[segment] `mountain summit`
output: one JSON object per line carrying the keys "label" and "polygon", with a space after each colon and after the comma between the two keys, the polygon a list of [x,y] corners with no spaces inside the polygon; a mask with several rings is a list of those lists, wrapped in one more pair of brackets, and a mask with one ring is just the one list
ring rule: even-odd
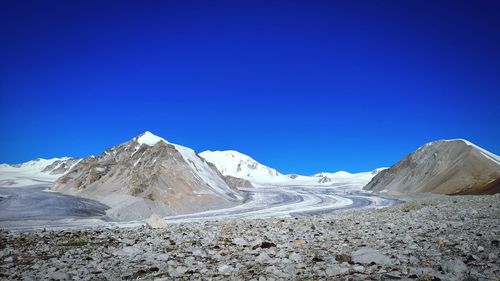
{"label": "mountain summit", "polygon": [[164,139],[147,131],[129,141],[108,149],[97,157],[90,157],[82,160],[54,184],[54,190],[96,199],[111,207],[108,213],[112,218],[125,220],[145,218],[154,212],[163,215],[186,213],[224,207],[232,206],[240,202],[243,198],[239,192],[227,184],[218,170],[196,154],[192,149],[168,142]]}
{"label": "mountain summit", "polygon": [[461,139],[441,140],[428,143],[418,149],[387,170],[382,171],[371,180],[363,189],[370,190],[396,195],[419,193],[426,192],[442,194],[491,194],[500,192],[500,157],[477,146],[468,141]]}
{"label": "mountain summit", "polygon": [[217,168],[223,175],[246,180],[252,183],[267,183],[286,182],[290,181],[290,177],[287,176],[280,173],[276,170],[260,163],[248,156],[237,151],[231,150],[225,151],[205,151],[199,154],[200,156],[217,167]]}
{"label": "mountain summit", "polygon": [[161,141],[165,142],[165,143],[169,144],[169,142],[165,140],[165,139],[153,134],[149,131],[145,131],[145,132],[141,134],[135,138],[134,139],[136,142],[142,145],[143,144],[150,146],[154,146],[157,143]]}

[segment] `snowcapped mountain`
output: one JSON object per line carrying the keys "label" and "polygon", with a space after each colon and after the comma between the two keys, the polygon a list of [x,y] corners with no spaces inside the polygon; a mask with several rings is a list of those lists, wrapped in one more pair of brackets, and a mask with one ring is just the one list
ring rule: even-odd
{"label": "snowcapped mountain", "polygon": [[376,175],[382,169],[378,169],[371,172],[353,174],[343,171],[332,173],[319,173],[312,176],[306,176],[294,174],[290,175],[285,175],[280,173],[274,169],[259,163],[249,156],[233,150],[226,151],[207,151],[200,153],[200,156],[217,167],[217,168],[223,175],[246,180],[250,182],[255,186],[276,185],[330,185],[342,183],[350,183],[360,185],[364,185],[370,181],[372,177]]}
{"label": "snowcapped mountain", "polygon": [[45,159],[39,158],[24,163],[16,164],[0,164],[0,186],[7,186],[14,187],[41,184],[51,184],[70,169],[82,159],[66,157],[59,158]]}
{"label": "snowcapped mountain", "polygon": [[468,141],[461,139],[435,141],[425,144],[390,168],[381,172],[370,181],[363,189],[398,195],[426,192],[444,194],[491,194],[500,192],[500,157],[477,146]]}
{"label": "snowcapped mountain", "polygon": [[84,159],[66,174],[57,180],[54,186],[54,190],[96,199],[111,207],[107,214],[116,219],[137,219],[147,217],[153,212],[163,215],[186,213],[230,206],[239,203],[243,198],[237,190],[229,186],[217,169],[198,156],[192,149],[171,143],[149,132],[145,132],[129,141],[108,149],[98,156]]}
{"label": "snowcapped mountain", "polygon": [[280,173],[274,169],[259,163],[250,157],[237,151],[231,150],[226,151],[205,151],[199,154],[202,157],[207,161],[211,163],[225,176],[230,176],[236,178],[244,179],[256,184],[263,183],[273,183],[289,181],[289,177]]}

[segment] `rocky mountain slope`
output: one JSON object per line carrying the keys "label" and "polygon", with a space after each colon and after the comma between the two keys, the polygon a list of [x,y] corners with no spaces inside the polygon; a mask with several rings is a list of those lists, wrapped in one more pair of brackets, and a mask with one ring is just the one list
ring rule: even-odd
{"label": "rocky mountain slope", "polygon": [[426,192],[442,194],[492,194],[500,192],[500,157],[477,146],[465,140],[456,139],[454,140],[441,140],[428,143],[418,149],[390,168],[381,172],[366,185],[364,189],[396,195],[413,194]]}
{"label": "rocky mountain slope", "polygon": [[127,220],[144,218],[153,213],[164,215],[178,214],[232,206],[239,203],[244,197],[234,188],[229,186],[218,171],[201,158],[191,149],[171,143],[149,132],[145,133],[129,141],[107,150],[97,157],[86,158],[81,161],[66,174],[57,180],[52,189],[62,192],[95,199],[111,207],[107,214],[114,219]]}
{"label": "rocky mountain slope", "polygon": [[0,186],[9,187],[25,186],[30,185],[51,183],[67,172],[82,159],[75,158],[64,157],[62,158],[43,159],[41,158],[36,159],[20,164],[0,164]]}

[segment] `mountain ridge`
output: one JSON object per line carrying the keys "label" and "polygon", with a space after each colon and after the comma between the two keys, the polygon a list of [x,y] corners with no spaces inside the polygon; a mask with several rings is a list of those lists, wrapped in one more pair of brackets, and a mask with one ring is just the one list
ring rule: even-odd
{"label": "mountain ridge", "polygon": [[386,168],[379,168],[369,172],[351,173],[344,171],[340,171],[331,173],[327,172],[321,172],[310,176],[295,174],[291,174],[285,175],[272,168],[260,163],[251,157],[235,150],[215,151],[208,150],[198,154],[209,162],[215,165],[220,172],[225,176],[241,179],[249,182],[254,186],[279,185],[324,185],[331,185],[346,182],[361,184],[366,184],[375,174]]}
{"label": "mountain ridge", "polygon": [[481,194],[485,188],[490,193],[500,192],[499,184],[493,184],[500,176],[500,157],[464,139],[453,139],[432,141],[421,146],[388,169],[377,174],[363,189],[395,195],[401,195],[428,192],[442,194]]}

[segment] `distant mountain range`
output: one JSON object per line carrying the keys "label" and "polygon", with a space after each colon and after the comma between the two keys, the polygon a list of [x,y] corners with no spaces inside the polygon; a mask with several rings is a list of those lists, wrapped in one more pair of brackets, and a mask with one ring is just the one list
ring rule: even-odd
{"label": "distant mountain range", "polygon": [[239,152],[231,150],[225,151],[206,151],[199,154],[204,158],[215,166],[223,175],[246,180],[254,186],[283,185],[291,186],[298,185],[329,185],[343,183],[366,183],[377,173],[384,168],[369,172],[352,174],[344,171],[340,171],[335,173],[320,173],[310,176],[299,175],[295,174],[285,175],[274,169],[260,163],[248,156]]}
{"label": "distant mountain range", "polygon": [[39,184],[50,185],[57,191],[95,199],[111,207],[107,214],[114,219],[123,220],[141,219],[155,213],[166,215],[185,213],[233,206],[241,203],[244,199],[240,187],[299,186],[356,186],[371,191],[397,195],[411,194],[425,192],[448,194],[476,194],[500,192],[500,158],[495,155],[464,140],[435,141],[421,147],[390,168],[383,168],[368,172],[353,174],[342,171],[334,173],[323,172],[310,176],[293,174],[285,175],[237,151],[205,151],[198,155],[192,149],[172,143],[149,132],[145,133],[105,151],[100,156],[81,159],[73,158],[36,159],[25,163],[12,165],[0,164],[0,186],[23,186]]}
{"label": "distant mountain range", "polygon": [[[206,151],[199,153],[199,157],[194,157],[195,151],[179,145],[170,144],[180,151],[188,151],[192,158],[197,159],[201,157],[213,168],[222,175],[226,183],[233,187],[241,187],[277,185],[330,185],[345,182],[367,183],[371,178],[383,168],[368,172],[352,174],[344,171],[332,173],[323,172],[308,176],[295,174],[285,175],[274,169],[260,163],[246,155],[234,150],[222,151]],[[113,147],[97,157],[93,156],[83,159],[65,157],[49,159],[38,159],[20,164],[0,164],[0,186],[22,186],[43,183],[52,183],[68,171],[80,161],[84,163],[93,162],[98,158],[115,153],[117,147]],[[149,146],[153,146],[158,142],[170,143],[164,139],[149,132],[146,132],[130,141],[137,140]],[[135,154],[120,157],[124,158],[135,157]],[[97,174],[108,173],[104,170],[101,172],[93,171]],[[142,162],[146,161],[142,158]]]}

